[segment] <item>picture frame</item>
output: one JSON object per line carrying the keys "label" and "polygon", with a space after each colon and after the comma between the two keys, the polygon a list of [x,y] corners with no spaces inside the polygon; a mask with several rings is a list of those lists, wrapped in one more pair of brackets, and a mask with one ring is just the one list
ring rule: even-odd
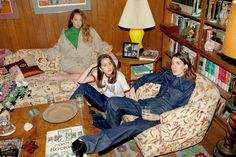
{"label": "picture frame", "polygon": [[19,17],[18,10],[17,11],[16,1],[14,0],[0,0],[0,19],[15,19]]}
{"label": "picture frame", "polygon": [[91,0],[73,0],[69,1],[61,0],[33,0],[33,3],[35,14],[41,14],[56,13],[72,11],[75,9],[87,10],[91,10]]}
{"label": "picture frame", "polygon": [[140,48],[139,43],[125,42],[123,44],[123,51],[122,56],[126,58],[139,58],[139,52]]}

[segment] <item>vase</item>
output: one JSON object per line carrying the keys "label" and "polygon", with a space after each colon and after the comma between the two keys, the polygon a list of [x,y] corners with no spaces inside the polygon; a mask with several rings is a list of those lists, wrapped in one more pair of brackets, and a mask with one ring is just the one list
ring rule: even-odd
{"label": "vase", "polygon": [[16,128],[10,121],[10,112],[6,110],[4,111],[0,114],[0,136],[7,136],[15,132]]}

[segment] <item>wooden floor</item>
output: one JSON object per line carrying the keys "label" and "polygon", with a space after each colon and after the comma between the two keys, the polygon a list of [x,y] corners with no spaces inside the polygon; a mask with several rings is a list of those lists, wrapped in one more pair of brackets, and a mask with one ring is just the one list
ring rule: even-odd
{"label": "wooden floor", "polygon": [[[216,143],[220,140],[224,139],[225,135],[225,131],[216,123],[213,121],[206,135],[203,140],[200,144],[206,149],[209,154],[213,157],[213,154]],[[167,155],[171,157],[176,157],[175,153],[172,153],[170,154]]]}
{"label": "wooden floor", "polygon": [[226,134],[226,133],[218,124],[213,121],[204,139],[203,140],[200,144],[204,146],[204,147],[208,152],[209,154],[213,156],[214,149],[216,144],[219,140],[223,140]]}

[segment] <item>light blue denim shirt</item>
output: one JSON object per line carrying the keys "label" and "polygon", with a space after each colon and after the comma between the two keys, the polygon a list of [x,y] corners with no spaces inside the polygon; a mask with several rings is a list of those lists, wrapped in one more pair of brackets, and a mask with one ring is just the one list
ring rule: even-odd
{"label": "light blue denim shirt", "polygon": [[[155,73],[146,75],[135,81],[133,85],[136,91],[138,88],[146,83],[151,83],[160,84],[161,86],[159,93],[155,97],[141,100],[139,100],[139,102],[142,106],[146,106],[146,105],[150,106],[153,113],[159,114],[176,108],[187,104],[196,85],[194,81],[190,80],[186,80],[183,75],[183,77],[175,77],[171,71],[167,71],[165,72]],[[160,106],[163,106],[163,111],[158,111],[160,110]]]}

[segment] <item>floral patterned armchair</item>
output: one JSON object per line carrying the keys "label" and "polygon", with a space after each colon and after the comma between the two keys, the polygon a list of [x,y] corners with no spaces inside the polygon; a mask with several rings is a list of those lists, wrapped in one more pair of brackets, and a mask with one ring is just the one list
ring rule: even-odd
{"label": "floral patterned armchair", "polygon": [[[211,123],[220,95],[218,90],[213,83],[199,74],[197,74],[196,87],[190,99],[188,104],[184,106],[171,111],[166,112],[162,114],[160,120],[161,124],[148,129],[143,132],[135,137],[135,141],[145,157],[150,157],[177,151],[194,145],[202,141]],[[146,84],[139,88],[136,93],[140,99],[156,95],[160,87],[159,85],[150,84]],[[136,116],[126,115],[123,118],[125,122],[133,120]]]}

